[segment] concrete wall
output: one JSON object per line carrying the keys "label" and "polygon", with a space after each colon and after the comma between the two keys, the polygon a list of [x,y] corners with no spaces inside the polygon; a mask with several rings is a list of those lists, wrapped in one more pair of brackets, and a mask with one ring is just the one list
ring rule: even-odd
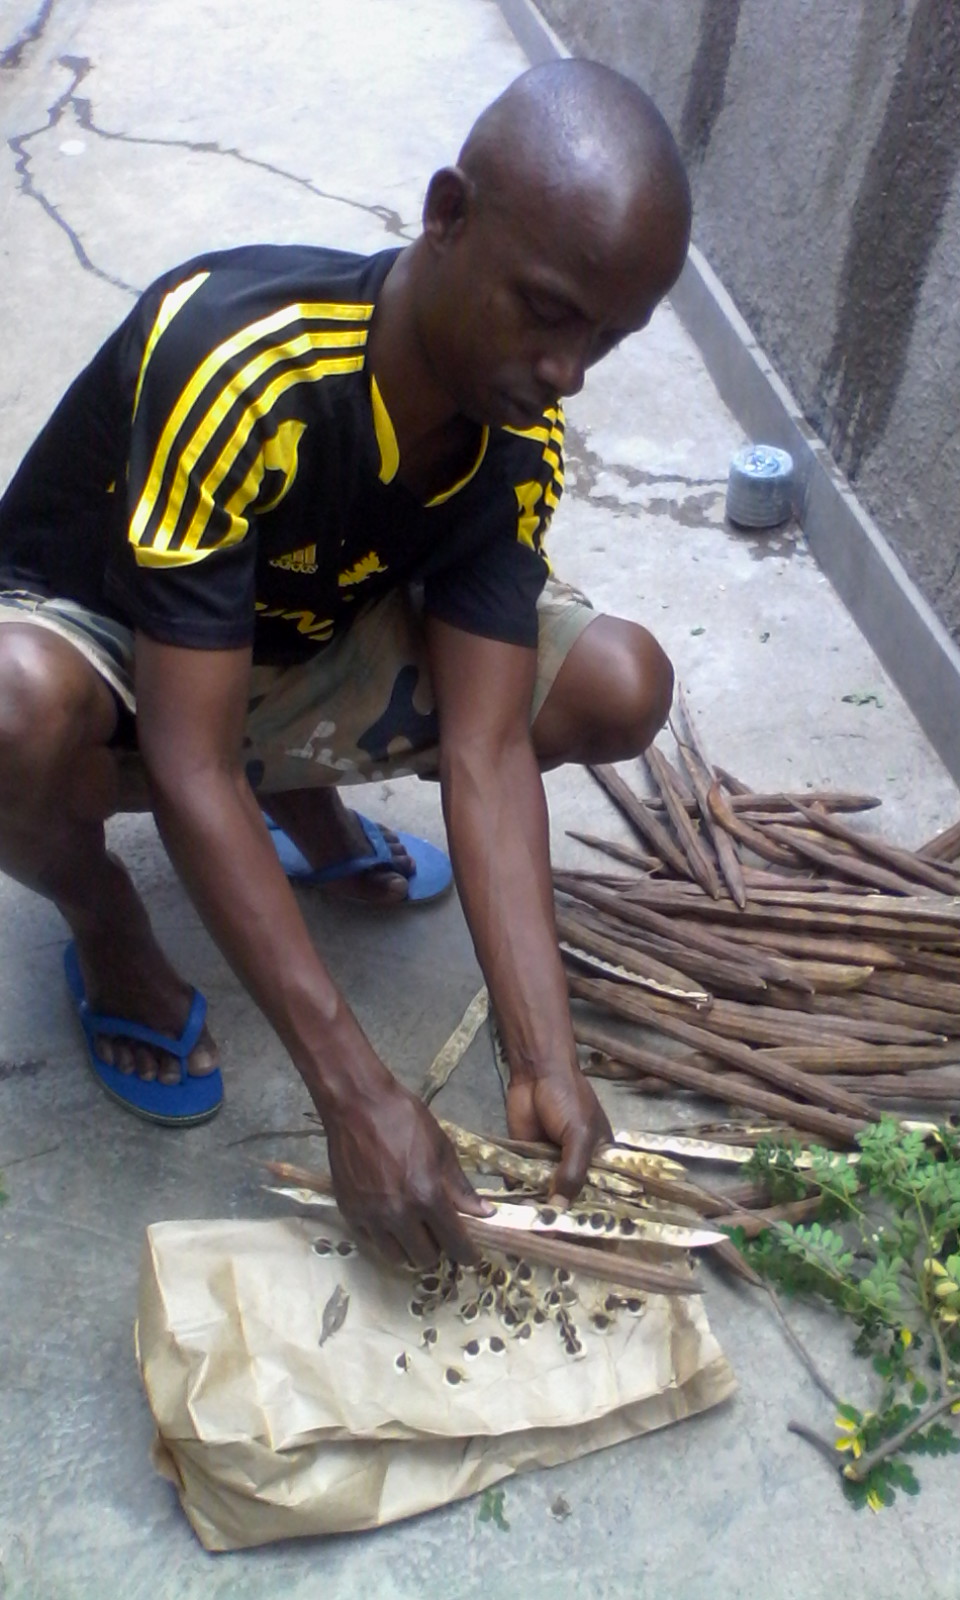
{"label": "concrete wall", "polygon": [[956,638],[960,636],[960,542],[958,538],[960,346],[960,6],[953,0],[537,0],[542,13],[573,54],[594,56],[630,73],[654,96],[674,130],[689,165],[695,196],[695,238],[767,352],[923,592]]}

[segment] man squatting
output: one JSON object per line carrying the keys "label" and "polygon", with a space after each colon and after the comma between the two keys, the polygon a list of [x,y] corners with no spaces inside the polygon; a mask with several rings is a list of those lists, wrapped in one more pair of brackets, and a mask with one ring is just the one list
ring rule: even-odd
{"label": "man squatting", "polygon": [[72,932],[65,965],[101,1083],[140,1114],[185,1124],[213,1114],[223,1090],[203,1002],[168,964],[124,866],[105,849],[104,819],[137,806],[136,770],[172,862],[219,949],[284,1043],[323,1121],[338,1204],[361,1237],[393,1261],[473,1257],[459,1213],[485,1214],[432,1114],[382,1064],[313,947],[286,874],[336,871],[357,897],[388,904],[418,893],[418,872],[437,875],[432,847],[358,821],[332,785],[401,769],[439,773],[453,872],[510,1062],[507,1119],[512,1136],[560,1146],[555,1192],[574,1197],[608,1121],[579,1069],[555,928],[542,769],[563,762],[610,762],[636,756],[663,725],[672,699],[672,666],[644,627],[602,614],[549,577],[542,541],[561,488],[562,398],[579,392],[586,370],[646,323],[679,274],[689,242],[690,190],[672,137],[650,100],[630,80],[593,62],[565,61],[525,72],[478,118],[457,161],[431,178],[417,241],[367,258],[310,247],[251,247],[199,257],[155,283],[68,391],[0,501],[0,868],[56,904]]}

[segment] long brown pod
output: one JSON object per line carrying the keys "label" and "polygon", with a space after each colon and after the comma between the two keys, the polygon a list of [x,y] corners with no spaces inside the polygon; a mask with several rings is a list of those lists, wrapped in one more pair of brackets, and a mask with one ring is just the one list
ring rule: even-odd
{"label": "long brown pod", "polygon": [[617,860],[645,871],[653,870],[661,865],[660,858],[640,852],[616,841],[606,840],[594,835],[573,830],[566,830],[568,836]]}
{"label": "long brown pod", "polygon": [[889,973],[875,973],[864,987],[868,993],[921,1006],[927,1006],[942,1013],[956,1013],[960,1017],[960,986],[943,980],[909,972]]}
{"label": "long brown pod", "polygon": [[[745,920],[756,920],[789,927],[793,924],[855,931],[864,926],[872,932],[891,932],[912,939],[957,941],[960,937],[960,899],[911,895],[901,898],[877,892],[867,894],[851,885],[848,894],[811,893],[804,887],[766,891],[759,887],[752,888],[744,914]],[[729,900],[711,901],[694,884],[681,884],[664,879],[638,879],[626,890],[632,903],[647,903],[654,908],[690,909],[707,921],[742,921],[741,917]]]}
{"label": "long brown pod", "polygon": [[[587,885],[569,884],[570,891],[590,904],[611,912],[622,920],[672,939],[676,939],[676,925],[670,919],[644,906]],[[785,983],[792,982],[792,974],[785,964],[767,956],[759,957],[751,953],[750,961],[745,963],[755,976]],[[723,960],[731,960],[729,947],[713,935],[700,928],[686,928],[684,936],[692,945]],[[562,889],[568,889],[566,874],[554,873],[554,882]]]}
{"label": "long brown pod", "polygon": [[674,1016],[667,1016],[650,1006],[636,993],[625,994],[621,986],[570,974],[568,979],[571,995],[605,1008],[614,1014],[656,1030],[671,1038],[705,1052],[716,1059],[773,1085],[788,1095],[798,1095],[811,1103],[865,1122],[870,1120],[870,1111],[866,1104],[845,1090],[838,1091],[823,1080],[802,1072],[791,1064],[769,1057],[777,1055],[774,1051],[752,1050],[737,1041],[724,1038]]}
{"label": "long brown pod", "polygon": [[916,853],[926,859],[953,862],[960,853],[960,819],[919,847]]}
{"label": "long brown pod", "polygon": [[796,810],[814,826],[826,834],[853,846],[866,856],[871,857],[906,879],[915,881],[949,896],[957,892],[957,882],[955,876],[939,870],[912,853],[890,844],[872,835],[859,833],[820,808],[796,801]]}
{"label": "long brown pod", "polygon": [[845,1015],[855,1020],[863,1018],[870,1022],[892,1023],[909,1027],[928,1028],[948,1037],[960,1037],[960,1014],[940,1011],[868,993],[862,989],[850,994],[802,996],[797,999],[783,991],[771,988],[766,1004],[794,1011],[798,1006],[817,1014]]}
{"label": "long brown pod", "polygon": [[709,791],[715,780],[714,772],[693,717],[690,713],[682,688],[677,686],[677,705],[689,738],[689,744],[677,739],[678,755],[690,781],[704,825],[713,841],[722,875],[733,899],[740,909],[745,905],[745,888],[741,864],[734,844],[728,832],[718,825],[712,814],[709,803]]}
{"label": "long brown pod", "polygon": [[717,872],[704,847],[685,807],[683,798],[677,791],[664,757],[654,746],[650,746],[642,757],[661,796],[689,866],[689,873],[714,900],[720,897],[720,884]]}
{"label": "long brown pod", "polygon": [[800,1130],[841,1146],[852,1146],[864,1125],[861,1119],[844,1116],[816,1105],[801,1103],[761,1087],[752,1080],[718,1084],[714,1074],[646,1048],[626,1042],[579,1018],[574,1018],[574,1034],[579,1043],[619,1059],[643,1073],[666,1081],[676,1086],[760,1112],[791,1129]]}
{"label": "long brown pod", "polygon": [[914,1070],[959,1065],[960,1054],[956,1045],[906,1047],[872,1044],[848,1040],[841,1043],[814,1046],[791,1044],[762,1048],[761,1054],[795,1065],[806,1073],[815,1074],[855,1073],[859,1074],[910,1073]]}
{"label": "long brown pod", "polygon": [[[960,1074],[952,1073],[948,1068],[932,1072],[913,1072],[906,1076],[888,1074],[869,1080],[868,1091],[871,1098],[898,1099],[906,1102],[949,1103],[960,1102]],[[864,1086],[863,1077],[839,1074],[834,1081],[846,1087]]]}
{"label": "long brown pod", "polygon": [[661,859],[683,878],[688,877],[690,870],[685,858],[671,839],[663,825],[631,790],[613,767],[606,765],[592,765],[588,769],[643,840],[651,846]]}
{"label": "long brown pod", "polygon": [[[726,791],[733,811],[763,816],[788,814],[793,810],[797,799],[806,804],[816,804],[831,812],[855,814],[879,807],[882,803],[879,797],[838,791],[823,791],[807,790],[800,794],[785,792],[755,792],[743,787],[732,791],[725,781],[724,769],[706,762],[706,767],[710,775],[710,782],[718,781]],[[657,809],[661,803],[653,797],[646,802],[651,809]],[[695,799],[687,799],[687,807],[692,813],[696,805]]]}
{"label": "long brown pod", "polygon": [[[555,913],[557,929],[562,945],[571,945],[639,977],[661,984],[689,996],[688,1003],[703,1003],[707,997],[685,974],[599,933],[585,921],[572,915],[561,907],[557,907]],[[565,956],[569,953],[562,948],[561,953]]]}
{"label": "long brown pod", "polygon": [[[562,1266],[612,1284],[660,1294],[694,1294],[703,1292],[703,1284],[690,1274],[609,1251],[553,1238],[542,1233],[503,1228],[460,1213],[459,1219],[470,1241],[481,1251],[489,1249],[516,1255],[543,1265]],[[283,1182],[327,1196],[335,1195],[330,1174],[301,1168],[288,1163],[267,1161],[264,1165],[271,1174]]]}
{"label": "long brown pod", "polygon": [[[942,1045],[946,1043],[946,1036],[928,1031],[840,1017],[738,1002],[714,997],[709,1007],[698,1011],[699,1024],[714,1032],[752,1044],[764,1044],[776,1047],[795,1043],[825,1045],[850,1041],[903,1046]],[[688,1008],[666,996],[651,994],[648,998],[655,1008],[669,1014],[688,1015]]]}
{"label": "long brown pod", "polygon": [[820,961],[833,961],[850,965],[869,965],[875,969],[902,970],[905,965],[904,957],[887,948],[869,940],[839,939],[824,935],[795,933],[781,930],[777,931],[754,926],[740,926],[731,923],[725,927],[725,936],[736,942],[762,946],[781,955],[807,957]]}
{"label": "long brown pod", "polygon": [[779,844],[794,849],[797,853],[826,867],[833,873],[892,892],[909,896],[915,892],[915,885],[901,876],[852,855],[830,850],[800,835],[799,831],[777,824],[768,824],[765,831]]}
{"label": "long brown pod", "polygon": [[610,923],[607,928],[608,934],[638,952],[673,967],[684,978],[704,985],[712,990],[743,999],[753,996],[765,998],[770,991],[768,983],[745,963],[731,959],[725,960],[701,951],[696,945],[681,942],[679,930],[674,938],[630,928],[624,931]]}
{"label": "long brown pod", "polygon": [[802,1221],[817,1214],[822,1204],[822,1195],[817,1193],[794,1201],[787,1202],[764,1211],[753,1212],[737,1209],[714,1219],[717,1228],[740,1227],[747,1238],[754,1238],[778,1221],[793,1223]]}
{"label": "long brown pod", "polygon": [[761,858],[781,866],[802,866],[802,859],[794,850],[774,844],[763,831],[744,819],[737,817],[717,784],[713,783],[707,791],[707,807],[716,825],[724,829],[729,835]]}

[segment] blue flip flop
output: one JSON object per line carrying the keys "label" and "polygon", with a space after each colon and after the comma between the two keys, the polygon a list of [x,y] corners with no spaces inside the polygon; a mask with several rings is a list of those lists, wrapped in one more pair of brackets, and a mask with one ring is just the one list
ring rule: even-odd
{"label": "blue flip flop", "polygon": [[[392,864],[393,854],[382,827],[359,813],[355,813],[370,845],[370,854],[346,859],[322,869],[314,869],[286,833],[267,816],[268,827],[281,865],[288,878],[299,884],[320,885]],[[398,831],[396,835],[415,864],[415,872],[408,880],[408,894],[399,904],[421,904],[438,898],[450,888],[453,878],[450,860],[444,852],[427,841]]]}
{"label": "blue flip flop", "polygon": [[[64,975],[86,1039],[89,1064],[102,1088],[127,1109],[146,1120],[170,1126],[190,1126],[204,1122],[216,1113],[223,1101],[223,1083],[219,1068],[204,1076],[191,1076],[187,1069],[187,1059],[199,1039],[206,1017],[206,1000],[195,989],[189,1015],[179,1039],[167,1036],[142,1024],[94,1012],[89,1006],[75,945],[71,941],[64,950]],[[96,1043],[99,1036],[123,1037],[156,1046],[180,1060],[181,1076],[178,1084],[165,1084],[122,1073],[99,1056]]]}

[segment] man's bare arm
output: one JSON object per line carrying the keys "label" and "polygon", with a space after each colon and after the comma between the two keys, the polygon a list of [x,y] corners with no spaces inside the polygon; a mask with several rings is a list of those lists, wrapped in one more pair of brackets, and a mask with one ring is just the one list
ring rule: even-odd
{"label": "man's bare arm", "polygon": [[441,1249],[463,1260],[474,1256],[456,1211],[481,1213],[486,1209],[466,1183],[451,1146],[422,1104],[397,1083],[377,1056],[316,953],[245,776],[240,759],[250,670],[250,651],[187,651],[136,635],[138,737],[151,788],[156,819],[174,865],[217,944],[290,1053],[326,1126],[332,1175],[342,1210],[385,1255],[429,1264]]}
{"label": "man's bare arm", "polygon": [[431,670],[439,709],[443,805],[459,892],[500,1025],[511,1069],[507,1119],[515,1138],[546,1138],[563,1148],[556,1180],[556,1191],[571,1197],[581,1188],[595,1143],[610,1136],[609,1124],[578,1064],[554,918],[546,800],[530,737],[529,715],[536,665],[536,652],[474,636],[435,620],[427,622]]}

